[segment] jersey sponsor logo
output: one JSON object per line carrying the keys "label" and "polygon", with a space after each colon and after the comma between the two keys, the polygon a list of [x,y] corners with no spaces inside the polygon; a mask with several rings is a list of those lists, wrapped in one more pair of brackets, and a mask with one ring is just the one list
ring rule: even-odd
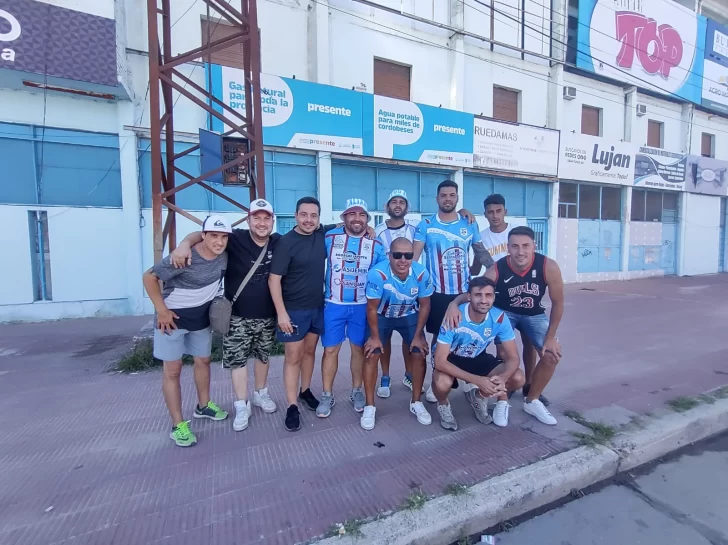
{"label": "jersey sponsor logo", "polygon": [[467,255],[464,249],[457,247],[452,247],[443,252],[441,264],[444,272],[449,273],[460,273],[464,272]]}
{"label": "jersey sponsor logo", "polygon": [[345,251],[343,252],[338,252],[334,254],[334,260],[339,260],[347,262],[353,262],[363,258],[363,256],[358,255],[351,251]]}
{"label": "jersey sponsor logo", "polygon": [[334,285],[338,286],[342,286],[346,289],[361,289],[365,287],[366,283],[367,282],[355,280],[336,278],[333,281]]}
{"label": "jersey sponsor logo", "polygon": [[418,293],[418,288],[416,287],[412,287],[410,291],[410,295],[417,295]]}
{"label": "jersey sponsor logo", "polygon": [[510,288],[508,290],[509,297],[514,297],[523,294],[523,293],[535,296],[539,296],[540,292],[539,285],[535,283],[524,283],[524,284]]}
{"label": "jersey sponsor logo", "polygon": [[333,267],[333,272],[339,274],[339,273],[348,274],[363,275],[368,273],[369,269],[362,267],[358,267],[342,266],[336,263]]}
{"label": "jersey sponsor logo", "polygon": [[341,250],[344,248],[344,244],[343,241],[340,241],[338,240],[334,242],[332,246],[334,250]]}
{"label": "jersey sponsor logo", "polygon": [[536,278],[537,274],[537,272],[534,268],[534,270],[532,270],[532,278]]}

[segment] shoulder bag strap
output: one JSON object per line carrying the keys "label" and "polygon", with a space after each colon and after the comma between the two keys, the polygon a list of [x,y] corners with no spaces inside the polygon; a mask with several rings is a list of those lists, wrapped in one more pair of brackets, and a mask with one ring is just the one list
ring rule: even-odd
{"label": "shoulder bag strap", "polygon": [[233,305],[241,293],[250,280],[262,261],[267,251],[268,242],[266,242],[261,252],[253,265],[243,280],[236,293],[232,300]]}

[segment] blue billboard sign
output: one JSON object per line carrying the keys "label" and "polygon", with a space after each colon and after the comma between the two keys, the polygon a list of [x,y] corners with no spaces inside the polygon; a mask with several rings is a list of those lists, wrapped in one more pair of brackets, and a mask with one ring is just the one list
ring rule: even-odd
{"label": "blue billboard sign", "polygon": [[704,77],[702,91],[702,105],[728,115],[728,27],[709,19],[707,23],[707,28],[705,44]]}
{"label": "blue billboard sign", "polygon": [[[305,81],[261,74],[263,138],[266,145],[343,153],[362,155],[362,110],[363,94],[338,87],[317,84]],[[216,65],[208,65],[213,94],[231,108],[245,115],[246,103],[242,70]],[[212,129],[222,133],[225,129],[223,122],[213,117]],[[219,106],[214,107],[233,123],[240,120]]]}

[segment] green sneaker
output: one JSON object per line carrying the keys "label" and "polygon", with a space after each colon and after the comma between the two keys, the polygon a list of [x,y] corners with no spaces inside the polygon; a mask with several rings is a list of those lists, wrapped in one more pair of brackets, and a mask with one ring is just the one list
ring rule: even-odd
{"label": "green sneaker", "polygon": [[198,404],[195,410],[193,416],[196,418],[206,418],[217,421],[223,420],[228,417],[228,412],[224,411],[211,401],[209,401],[206,407],[201,408]]}
{"label": "green sneaker", "polygon": [[197,438],[192,432],[189,427],[189,422],[183,421],[176,426],[175,425],[170,433],[170,438],[175,442],[177,446],[184,447],[189,447],[194,446],[197,442]]}

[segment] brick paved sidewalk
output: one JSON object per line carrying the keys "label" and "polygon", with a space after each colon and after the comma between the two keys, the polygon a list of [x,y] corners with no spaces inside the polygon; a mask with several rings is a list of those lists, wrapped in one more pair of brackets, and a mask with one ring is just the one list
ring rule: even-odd
{"label": "brick paved sidewalk", "polygon": [[[422,427],[408,411],[408,393],[401,384],[402,363],[392,362],[393,397],[378,401],[377,428],[365,433],[347,399],[350,383],[344,351],[336,384],[337,405],[330,419],[322,420],[303,409],[302,431],[290,434],[283,428],[284,406],[280,358],[271,363],[270,386],[280,411],[270,416],[255,410],[248,431],[234,434],[230,422],[192,421],[200,443],[192,449],[177,449],[168,438],[169,422],[161,396],[159,372],[125,376],[103,371],[150,318],[102,319],[0,326],[0,542],[4,545],[145,545],[150,544],[291,545],[320,535],[336,522],[375,515],[400,505],[414,487],[438,495],[448,483],[469,484],[570,448],[572,423],[560,414],[567,408],[614,420],[663,408],[670,398],[698,393],[728,383],[728,305],[728,275],[568,286],[566,312],[560,334],[565,356],[548,393],[560,425],[545,427],[522,412],[520,396],[514,396],[509,428],[479,425],[460,392],[450,397],[461,428],[455,434],[441,429],[435,406],[428,404],[434,424]],[[216,365],[213,375],[213,398],[232,411],[233,398],[228,375]],[[188,418],[195,402],[190,368],[183,377],[183,397]],[[314,377],[314,392],[320,393],[320,358]]]}

